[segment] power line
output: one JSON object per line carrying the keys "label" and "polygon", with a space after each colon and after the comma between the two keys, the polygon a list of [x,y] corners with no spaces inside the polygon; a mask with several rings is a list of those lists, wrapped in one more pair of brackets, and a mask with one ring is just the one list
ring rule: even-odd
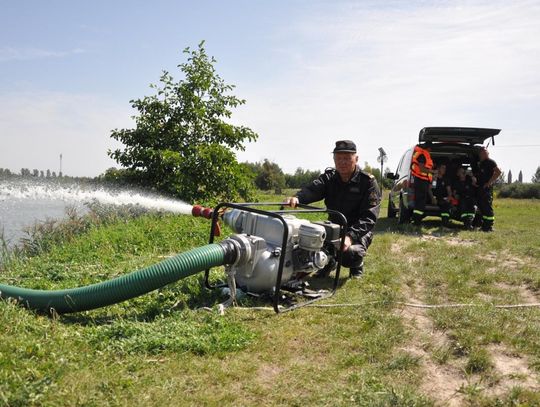
{"label": "power line", "polygon": [[540,147],[540,144],[526,144],[524,145],[493,145],[492,147],[498,148],[499,147]]}

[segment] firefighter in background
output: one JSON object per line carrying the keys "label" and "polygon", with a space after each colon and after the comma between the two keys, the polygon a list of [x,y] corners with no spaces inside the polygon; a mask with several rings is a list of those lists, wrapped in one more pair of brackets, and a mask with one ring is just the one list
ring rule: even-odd
{"label": "firefighter in background", "polygon": [[473,230],[473,220],[475,216],[476,179],[466,172],[465,168],[461,167],[457,171],[457,177],[452,186],[452,198],[458,201],[458,208],[461,220],[463,221],[466,230]]}
{"label": "firefighter in background", "polygon": [[419,225],[424,216],[426,200],[432,179],[433,162],[430,153],[431,148],[428,144],[423,148],[417,145],[414,149],[412,158],[411,171],[414,178],[414,182],[415,204],[413,212],[413,221],[415,225]]}
{"label": "firefighter in background", "polygon": [[494,160],[490,159],[488,150],[486,148],[482,148],[479,153],[479,161],[477,174],[478,189],[477,198],[478,206],[482,216],[482,230],[490,233],[493,229],[494,218],[493,203],[493,185],[501,174],[501,171]]}
{"label": "firefighter in background", "polygon": [[451,186],[446,173],[446,164],[442,163],[436,169],[436,174],[431,191],[431,195],[432,203],[440,207],[441,217],[443,226],[448,226],[450,219],[450,212],[451,206],[449,200],[449,196],[451,196]]}

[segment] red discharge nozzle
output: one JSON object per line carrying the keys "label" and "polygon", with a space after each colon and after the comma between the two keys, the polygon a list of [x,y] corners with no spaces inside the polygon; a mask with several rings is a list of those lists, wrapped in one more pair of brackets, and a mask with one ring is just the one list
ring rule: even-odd
{"label": "red discharge nozzle", "polygon": [[203,217],[209,219],[211,219],[213,214],[213,210],[211,208],[207,208],[203,207],[200,205],[194,205],[192,208],[192,215],[195,217]]}

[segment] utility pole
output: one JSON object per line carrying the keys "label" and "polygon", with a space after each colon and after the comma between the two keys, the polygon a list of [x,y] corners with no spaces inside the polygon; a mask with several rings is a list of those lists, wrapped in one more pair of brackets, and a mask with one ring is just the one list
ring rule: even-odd
{"label": "utility pole", "polygon": [[381,167],[380,174],[380,190],[382,196],[383,190],[383,177],[384,179],[383,170],[384,164],[387,160],[387,155],[382,147],[378,148],[379,152],[379,156],[377,157],[377,161],[380,162]]}
{"label": "utility pole", "polygon": [[62,177],[62,153],[60,153],[59,160],[59,177]]}

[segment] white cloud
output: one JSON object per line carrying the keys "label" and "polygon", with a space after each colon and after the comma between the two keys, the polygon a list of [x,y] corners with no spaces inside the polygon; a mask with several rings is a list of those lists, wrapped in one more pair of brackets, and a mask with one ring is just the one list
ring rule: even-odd
{"label": "white cloud", "polygon": [[63,153],[63,168],[65,175],[94,176],[116,164],[105,155],[107,150],[115,145],[109,136],[112,129],[131,126],[130,113],[125,104],[118,106],[102,97],[84,94],[70,94],[58,92],[19,92],[0,95],[0,166],[17,172],[22,168],[58,171],[59,161],[59,154]]}
{"label": "white cloud", "polygon": [[[378,146],[383,146],[390,155],[390,166],[394,166],[405,148],[416,140],[419,128],[432,125],[498,127],[503,128],[498,144],[529,144],[536,139],[537,125],[536,113],[540,108],[540,3],[527,1],[508,2],[473,2],[397,3],[392,7],[379,7],[378,3],[358,5],[354,3],[328,8],[318,14],[309,15],[295,26],[287,29],[290,40],[288,51],[280,48],[280,53],[291,55],[291,71],[287,78],[266,89],[239,89],[249,102],[234,119],[250,125],[262,135],[261,140],[240,155],[241,159],[257,160],[266,157],[272,158],[290,172],[297,166],[320,169],[332,164],[328,152],[337,138],[353,138],[359,145],[361,159],[374,164]],[[539,150],[518,152],[514,150],[495,157],[504,168],[522,166],[527,179],[539,163],[537,158]],[[522,154],[520,162],[510,161],[516,159],[516,154]]]}

